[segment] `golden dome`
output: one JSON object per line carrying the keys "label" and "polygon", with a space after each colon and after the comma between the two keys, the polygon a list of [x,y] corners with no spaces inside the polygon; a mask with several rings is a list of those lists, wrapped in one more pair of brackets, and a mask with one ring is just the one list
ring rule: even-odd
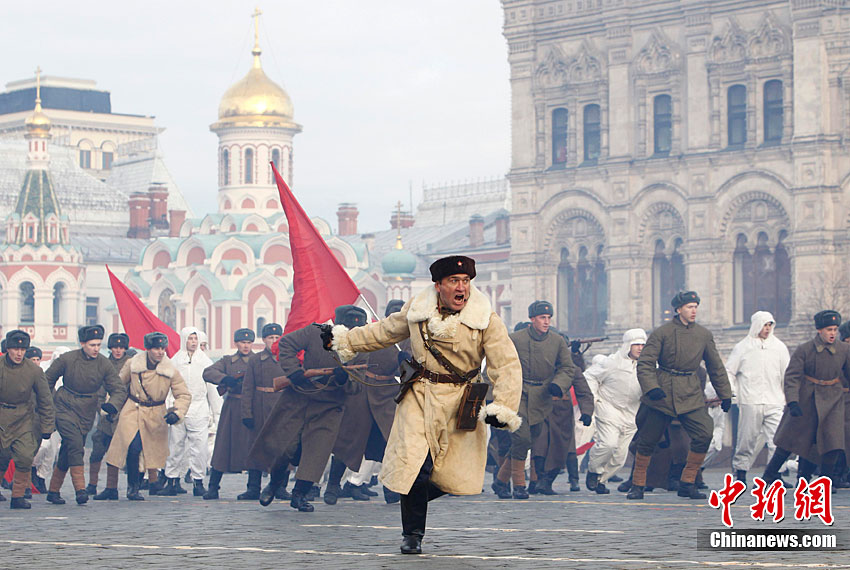
{"label": "golden dome", "polygon": [[259,50],[255,48],[254,53],[254,63],[247,75],[228,89],[221,100],[218,113],[219,121],[224,122],[240,122],[289,123],[293,121],[294,110],[292,102],[285,90],[268,78],[261,67]]}
{"label": "golden dome", "polygon": [[51,124],[50,119],[43,113],[40,95],[40,76],[41,70],[39,66],[36,71],[36,96],[34,113],[25,120],[25,127],[29,135],[33,136],[48,137]]}

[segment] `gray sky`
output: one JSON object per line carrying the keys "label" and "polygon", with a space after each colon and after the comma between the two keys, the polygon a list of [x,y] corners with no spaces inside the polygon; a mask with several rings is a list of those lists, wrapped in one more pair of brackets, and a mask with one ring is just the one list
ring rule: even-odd
{"label": "gray sky", "polygon": [[[295,193],[310,215],[321,215],[336,225],[335,209],[338,202],[351,201],[360,205],[360,231],[387,229],[393,205],[399,199],[407,205],[411,180],[416,203],[423,184],[502,176],[510,166],[510,95],[505,41],[501,34],[502,10],[498,0],[282,0],[260,2],[263,63],[266,73],[289,92],[295,107],[295,118],[305,129],[295,139]],[[197,214],[215,209],[217,138],[210,131],[223,92],[249,70],[254,1],[216,1],[147,0],[143,2],[77,0],[52,2],[5,2],[0,27],[0,53],[4,54],[0,83],[30,77],[38,64],[47,75],[93,79],[112,94],[113,112],[152,115],[166,131],[160,140],[167,164]]]}

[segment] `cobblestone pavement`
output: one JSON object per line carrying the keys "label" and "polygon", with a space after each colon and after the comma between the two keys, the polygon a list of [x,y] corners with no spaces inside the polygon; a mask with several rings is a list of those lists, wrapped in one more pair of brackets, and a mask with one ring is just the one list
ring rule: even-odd
{"label": "cobblestone pavement", "polygon": [[[719,512],[703,501],[688,501],[665,491],[654,491],[642,502],[627,501],[622,493],[599,496],[586,491],[568,493],[565,474],[554,485],[561,495],[527,500],[499,500],[490,492],[474,497],[445,497],[431,503],[423,557],[400,556],[399,508],[378,497],[367,503],[343,499],[333,508],[318,500],[313,514],[296,513],[287,503],[276,502],[268,508],[232,499],[244,489],[245,475],[225,475],[221,501],[207,501],[187,495],[172,497],[146,497],[145,502],[127,502],[121,480],[120,501],[93,502],[77,507],[69,482],[62,490],[68,504],[61,506],[47,504],[42,496],[35,495],[31,511],[10,511],[7,502],[0,504],[0,545],[3,567],[34,563],[38,566],[189,568],[201,567],[267,568],[290,564],[307,564],[330,568],[390,568],[399,566],[442,568],[628,568],[771,567],[780,568],[820,567],[835,568],[850,567],[849,552],[709,552],[696,550],[696,531],[700,528],[722,529]],[[748,508],[753,499],[747,492],[732,509],[737,528],[832,530],[816,520],[805,523],[793,519],[793,493],[786,496],[786,520],[779,524],[751,521]],[[834,529],[850,530],[850,489],[833,494]],[[722,471],[707,472],[706,481],[716,489],[721,483]]]}

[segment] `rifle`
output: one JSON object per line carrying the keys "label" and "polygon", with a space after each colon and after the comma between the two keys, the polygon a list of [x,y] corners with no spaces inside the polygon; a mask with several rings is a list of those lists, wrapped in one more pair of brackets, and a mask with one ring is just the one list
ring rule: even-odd
{"label": "rifle", "polygon": [[[310,378],[325,376],[329,376],[333,373],[334,367],[325,367],[327,368],[310,369],[304,370],[305,377]],[[280,376],[273,379],[273,389],[275,393],[283,390],[292,384],[287,376]],[[367,364],[357,364],[355,365],[346,365],[341,367],[348,371],[366,369],[371,365]]]}

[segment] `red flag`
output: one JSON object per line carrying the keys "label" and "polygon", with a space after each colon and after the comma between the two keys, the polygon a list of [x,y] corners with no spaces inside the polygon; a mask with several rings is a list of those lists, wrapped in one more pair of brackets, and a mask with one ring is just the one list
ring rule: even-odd
{"label": "red flag", "polygon": [[177,333],[153,314],[130,289],[113,274],[107,265],[106,267],[124,330],[130,338],[130,346],[140,349],[144,348],[143,336],[152,332],[162,332],[168,337],[169,341],[166,353],[170,358],[180,349],[180,337]]}
{"label": "red flag", "polygon": [[278,186],[281,202],[288,222],[290,243],[293,262],[293,294],[290,314],[285,326],[284,334],[304,327],[313,322],[323,322],[333,318],[334,310],[337,306],[354,303],[359,295],[359,290],[332,252],[296,199],[274,165],[270,163]]}

